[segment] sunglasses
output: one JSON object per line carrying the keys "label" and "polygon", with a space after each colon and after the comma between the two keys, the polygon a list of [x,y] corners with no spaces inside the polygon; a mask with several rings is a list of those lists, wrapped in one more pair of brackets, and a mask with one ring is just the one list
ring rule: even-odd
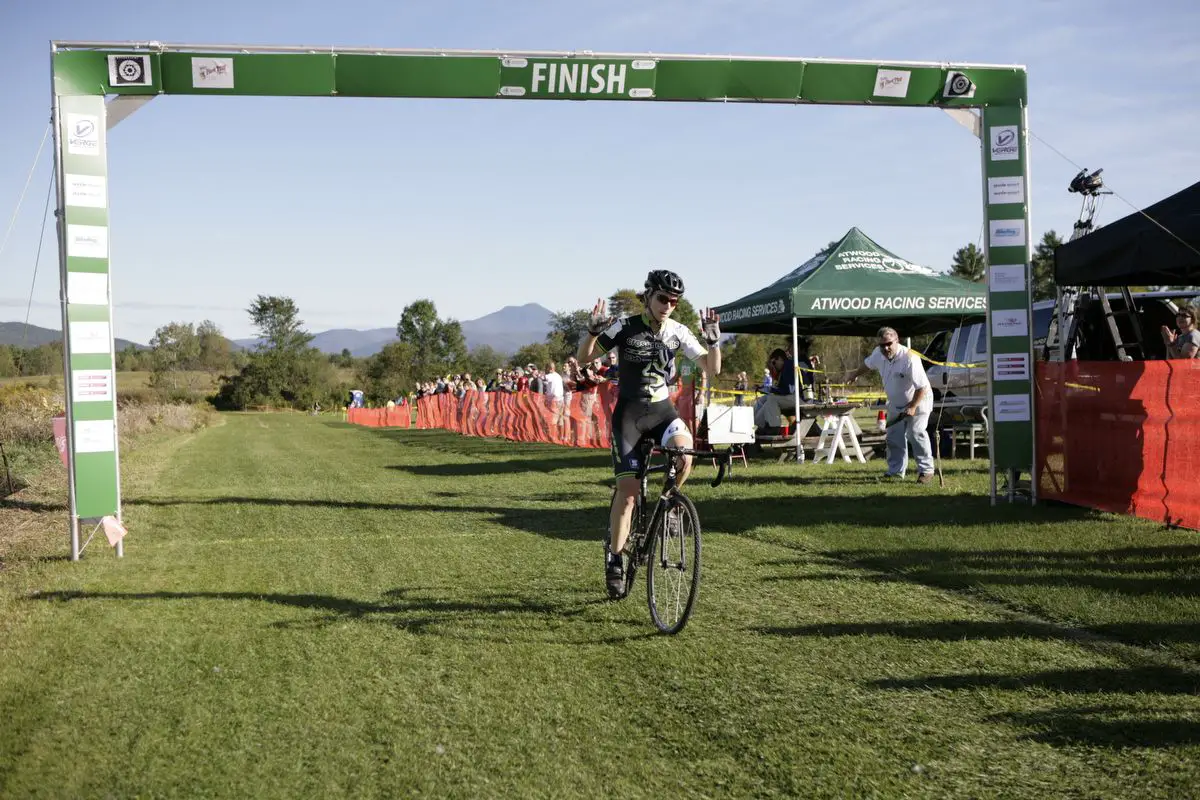
{"label": "sunglasses", "polygon": [[677,307],[680,301],[680,297],[675,297],[662,293],[655,293],[655,299],[661,304],[673,307]]}
{"label": "sunglasses", "polygon": [[898,342],[892,341],[882,341],[878,343],[881,348],[889,348],[899,343]]}

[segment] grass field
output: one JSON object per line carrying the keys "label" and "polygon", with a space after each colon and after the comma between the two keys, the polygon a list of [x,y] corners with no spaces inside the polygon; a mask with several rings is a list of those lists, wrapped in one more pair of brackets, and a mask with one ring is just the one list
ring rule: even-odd
{"label": "grass field", "polygon": [[[988,507],[982,462],[946,462],[946,487],[883,483],[880,465],[753,465],[716,490],[698,478],[690,487],[705,526],[704,579],[695,616],[681,636],[659,637],[648,619],[643,586],[621,604],[603,600],[601,544],[610,480],[607,453],[465,438],[442,432],[357,429],[327,416],[226,415],[221,426],[139,448],[123,460],[128,541],[123,561],[94,542],[80,563],[66,562],[65,531],[20,544],[0,577],[0,796],[397,797],[793,796],[798,797],[1193,797],[1200,777],[1200,545],[1194,533],[1067,507]],[[9,503],[27,512],[62,516],[61,494],[24,492]]]}

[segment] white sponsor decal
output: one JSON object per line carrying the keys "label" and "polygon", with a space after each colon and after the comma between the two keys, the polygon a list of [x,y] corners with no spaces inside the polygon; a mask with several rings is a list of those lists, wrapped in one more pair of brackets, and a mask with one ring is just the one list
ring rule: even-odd
{"label": "white sponsor decal", "polygon": [[113,397],[112,389],[113,385],[113,375],[112,370],[72,370],[72,396],[75,402],[111,401]]}
{"label": "white sponsor decal", "polygon": [[785,313],[785,305],[783,300],[775,300],[770,302],[743,307],[721,312],[721,316],[723,320],[735,321],[755,317]]}
{"label": "white sponsor decal", "polygon": [[1029,380],[1029,358],[1027,353],[1007,353],[1005,354],[994,354],[993,359],[993,374],[994,380]]}
{"label": "white sponsor decal", "polygon": [[880,68],[877,72],[873,96],[903,98],[907,96],[911,72],[907,70],[897,70]]}
{"label": "white sponsor decal", "polygon": [[67,255],[73,257],[99,258],[103,259],[108,257],[108,229],[104,226],[73,224],[67,224]]}
{"label": "white sponsor decal", "polygon": [[65,177],[65,201],[67,206],[98,208],[106,208],[106,179],[102,176],[77,175],[67,173]]}
{"label": "white sponsor decal", "polygon": [[1018,126],[1013,125],[1009,126],[996,126],[989,129],[991,161],[1017,160],[1019,155]]}
{"label": "white sponsor decal", "polygon": [[206,89],[234,89],[234,66],[232,58],[219,58],[193,57],[191,60],[193,84],[193,88]]}
{"label": "white sponsor decal", "polygon": [[813,311],[959,311],[963,312],[978,311],[987,311],[987,299],[984,295],[962,296],[932,295],[897,295],[899,296],[825,297],[814,298],[808,310]]}
{"label": "white sponsor decal", "polygon": [[1013,265],[991,265],[989,272],[989,283],[991,291],[997,292],[1012,291],[1018,291],[1022,292],[1026,290],[1025,265],[1021,264]]}
{"label": "white sponsor decal", "polygon": [[1004,177],[988,178],[988,204],[1025,203],[1024,180],[1020,175],[1014,177]]}
{"label": "white sponsor decal", "polygon": [[991,247],[1020,246],[1025,245],[1025,221],[1021,219],[1011,219],[1007,220],[989,220],[989,243]]}
{"label": "white sponsor decal", "polygon": [[92,156],[100,154],[100,124],[98,116],[69,113],[66,115],[67,127],[65,132],[68,154]]}
{"label": "white sponsor decal", "polygon": [[95,322],[90,321],[86,322],[69,322],[70,354],[105,354],[111,352],[111,336],[108,322]]}
{"label": "white sponsor decal", "polygon": [[937,274],[934,270],[891,256],[875,251],[844,250],[838,253],[834,269],[838,271],[861,269],[867,269],[872,271],[897,274],[911,274],[933,276]]}
{"label": "white sponsor decal", "polygon": [[73,304],[107,305],[109,301],[108,290],[108,274],[87,272],[69,271],[67,275],[67,285],[68,303]]}
{"label": "white sponsor decal", "polygon": [[1031,420],[1030,409],[1030,398],[1028,394],[1007,394],[994,396],[994,414],[993,419],[995,423],[1012,422],[1027,422]]}
{"label": "white sponsor decal", "polygon": [[1024,309],[1012,309],[998,310],[992,309],[991,316],[993,337],[1015,337],[1028,335],[1028,312]]}
{"label": "white sponsor decal", "polygon": [[113,420],[89,420],[87,421],[76,421],[74,448],[76,453],[101,452],[113,452],[115,448],[115,428]]}

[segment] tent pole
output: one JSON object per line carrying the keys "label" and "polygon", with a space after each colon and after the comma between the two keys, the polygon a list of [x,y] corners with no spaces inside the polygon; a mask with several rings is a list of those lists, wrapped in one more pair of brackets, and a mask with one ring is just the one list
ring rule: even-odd
{"label": "tent pole", "polygon": [[797,317],[792,315],[792,350],[791,357],[794,363],[794,379],[793,383],[794,399],[794,412],[796,421],[794,434],[796,438],[796,458],[797,464],[803,463],[804,457],[803,448],[799,429],[800,415],[800,390],[801,378],[798,360],[798,326]]}

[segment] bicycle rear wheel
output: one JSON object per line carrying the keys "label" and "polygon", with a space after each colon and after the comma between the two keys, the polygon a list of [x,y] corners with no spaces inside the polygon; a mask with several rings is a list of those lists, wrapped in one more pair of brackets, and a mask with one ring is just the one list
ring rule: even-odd
{"label": "bicycle rear wheel", "polygon": [[655,514],[649,533],[649,556],[647,566],[647,592],[649,609],[653,622],[660,631],[667,634],[677,634],[686,624],[692,612],[700,583],[701,551],[701,533],[699,517],[692,501],[677,492],[661,512]]}

